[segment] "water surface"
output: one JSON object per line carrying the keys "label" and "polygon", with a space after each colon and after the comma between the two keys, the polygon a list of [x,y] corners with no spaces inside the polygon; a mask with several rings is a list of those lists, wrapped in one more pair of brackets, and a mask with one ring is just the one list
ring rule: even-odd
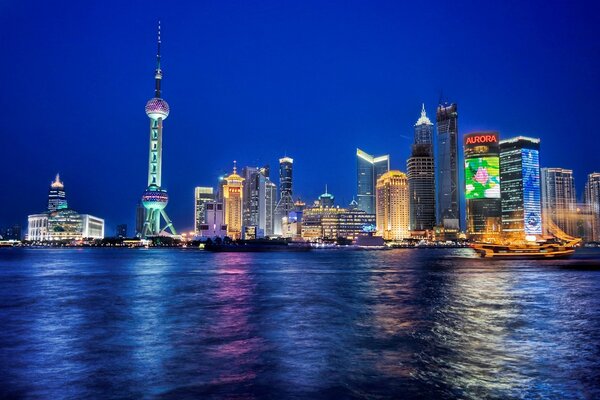
{"label": "water surface", "polygon": [[[600,268],[593,263],[581,267],[572,261],[488,261],[472,258],[469,249],[401,249],[386,251],[344,251],[326,250],[303,253],[211,253],[189,249],[1,249],[0,254],[0,398],[65,399],[103,399],[120,398],[178,399],[195,398],[275,399],[510,398],[600,398]],[[599,252],[584,249],[577,258],[600,257]]]}

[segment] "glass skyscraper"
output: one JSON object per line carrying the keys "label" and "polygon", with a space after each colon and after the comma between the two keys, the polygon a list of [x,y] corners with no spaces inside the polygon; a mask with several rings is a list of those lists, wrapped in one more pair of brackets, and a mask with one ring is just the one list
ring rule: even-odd
{"label": "glass skyscraper", "polygon": [[195,232],[200,232],[200,225],[205,224],[205,205],[209,202],[214,201],[215,197],[214,191],[213,187],[196,187],[195,190],[194,215],[195,215]]}
{"label": "glass skyscraper", "polygon": [[358,208],[369,214],[376,214],[375,189],[377,180],[384,174],[388,172],[390,168],[390,162],[389,155],[375,157],[357,148],[356,157],[357,155],[357,188]]}
{"label": "glass skyscraper", "polygon": [[585,202],[591,215],[591,231],[588,237],[589,240],[596,241],[600,241],[600,173],[595,172],[588,175],[588,177],[585,188]]}
{"label": "glass skyscraper", "polygon": [[270,181],[269,176],[269,167],[265,166],[261,168],[253,167],[245,167],[242,172],[244,179],[244,194],[243,217],[243,223],[245,227],[257,227],[256,237],[261,237],[265,235],[273,235],[273,214],[275,206],[276,188],[275,184]]}
{"label": "glass skyscraper", "polygon": [[280,197],[275,210],[274,232],[277,236],[282,234],[282,218],[287,217],[290,211],[294,211],[294,203],[292,197],[293,159],[287,156],[280,159],[279,177],[280,185]]}
{"label": "glass skyscraper", "polygon": [[493,242],[499,239],[502,228],[502,211],[500,181],[499,140],[497,132],[478,132],[466,135],[464,139],[465,171],[465,194],[467,209],[467,233],[472,240],[487,242]]}
{"label": "glass skyscraper", "polygon": [[552,233],[552,222],[563,231],[572,236],[577,236],[576,221],[576,198],[573,174],[572,170],[560,168],[541,168],[541,175],[542,203],[543,225],[546,233]]}
{"label": "glass skyscraper", "polygon": [[502,212],[502,230],[505,237],[515,240],[522,240],[531,235],[542,235],[542,227],[541,197],[540,176],[540,165],[539,160],[540,140],[538,139],[521,136],[500,141],[500,168]]}
{"label": "glass skyscraper", "polygon": [[456,103],[450,104],[439,104],[436,115],[438,136],[437,141],[437,218],[438,224],[446,228],[460,230],[460,209],[458,183],[458,129],[457,120],[458,116]]}
{"label": "glass skyscraper", "polygon": [[412,149],[411,157],[407,160],[407,173],[409,186],[410,206],[410,229],[420,231],[433,229],[436,222],[435,195],[435,171],[432,138],[433,138],[433,125],[427,116],[423,104],[421,112],[421,116],[415,125],[414,136],[414,142]]}

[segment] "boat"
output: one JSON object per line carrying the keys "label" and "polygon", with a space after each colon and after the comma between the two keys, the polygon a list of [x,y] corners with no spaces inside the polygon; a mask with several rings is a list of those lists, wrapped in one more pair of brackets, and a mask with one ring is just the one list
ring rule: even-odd
{"label": "boat", "polygon": [[474,249],[482,257],[486,258],[509,259],[536,259],[559,258],[565,258],[570,256],[575,252],[575,248],[558,243],[528,244],[511,244],[507,245],[484,243],[474,243],[469,246]]}
{"label": "boat", "polygon": [[290,242],[283,240],[268,240],[257,239],[253,240],[243,240],[227,243],[205,243],[203,248],[208,251],[217,252],[282,252],[298,252],[311,250],[311,246],[307,243],[301,242]]}

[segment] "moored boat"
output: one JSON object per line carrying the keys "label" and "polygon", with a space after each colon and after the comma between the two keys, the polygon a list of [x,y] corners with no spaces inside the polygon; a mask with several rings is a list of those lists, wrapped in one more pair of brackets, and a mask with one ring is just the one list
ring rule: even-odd
{"label": "moored boat", "polygon": [[475,243],[470,246],[472,248],[484,258],[521,259],[535,259],[558,258],[565,258],[570,256],[575,252],[575,248],[556,243],[530,244],[518,244],[508,245],[481,243]]}

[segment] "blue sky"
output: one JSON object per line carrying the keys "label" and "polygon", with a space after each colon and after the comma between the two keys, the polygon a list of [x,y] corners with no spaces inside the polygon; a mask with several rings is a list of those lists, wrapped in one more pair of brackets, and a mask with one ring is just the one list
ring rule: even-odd
{"label": "blue sky", "polygon": [[133,225],[135,205],[147,182],[148,121],[143,106],[153,93],[156,22],[163,21],[163,95],[172,108],[164,126],[163,181],[171,200],[167,210],[179,230],[193,227],[193,186],[216,185],[217,176],[231,169],[234,158],[240,166],[269,164],[276,175],[278,158],[286,154],[295,158],[294,193],[309,202],[324,191],[325,183],[342,206],[355,195],[355,147],[377,154],[390,153],[392,168],[404,170],[416,121],[423,101],[431,119],[440,96],[459,105],[460,135],[476,130],[498,130],[503,138],[521,134],[542,138],[541,165],[574,169],[580,194],[587,174],[599,170],[596,114],[600,106],[600,53],[598,5],[593,2],[464,2],[288,1],[123,2],[39,2],[3,1],[0,5],[0,37],[3,121],[0,130],[0,155],[5,166],[0,213],[0,226],[26,222],[26,215],[45,209],[48,186],[56,171],[62,174],[72,208],[106,218],[108,235],[119,222]]}

